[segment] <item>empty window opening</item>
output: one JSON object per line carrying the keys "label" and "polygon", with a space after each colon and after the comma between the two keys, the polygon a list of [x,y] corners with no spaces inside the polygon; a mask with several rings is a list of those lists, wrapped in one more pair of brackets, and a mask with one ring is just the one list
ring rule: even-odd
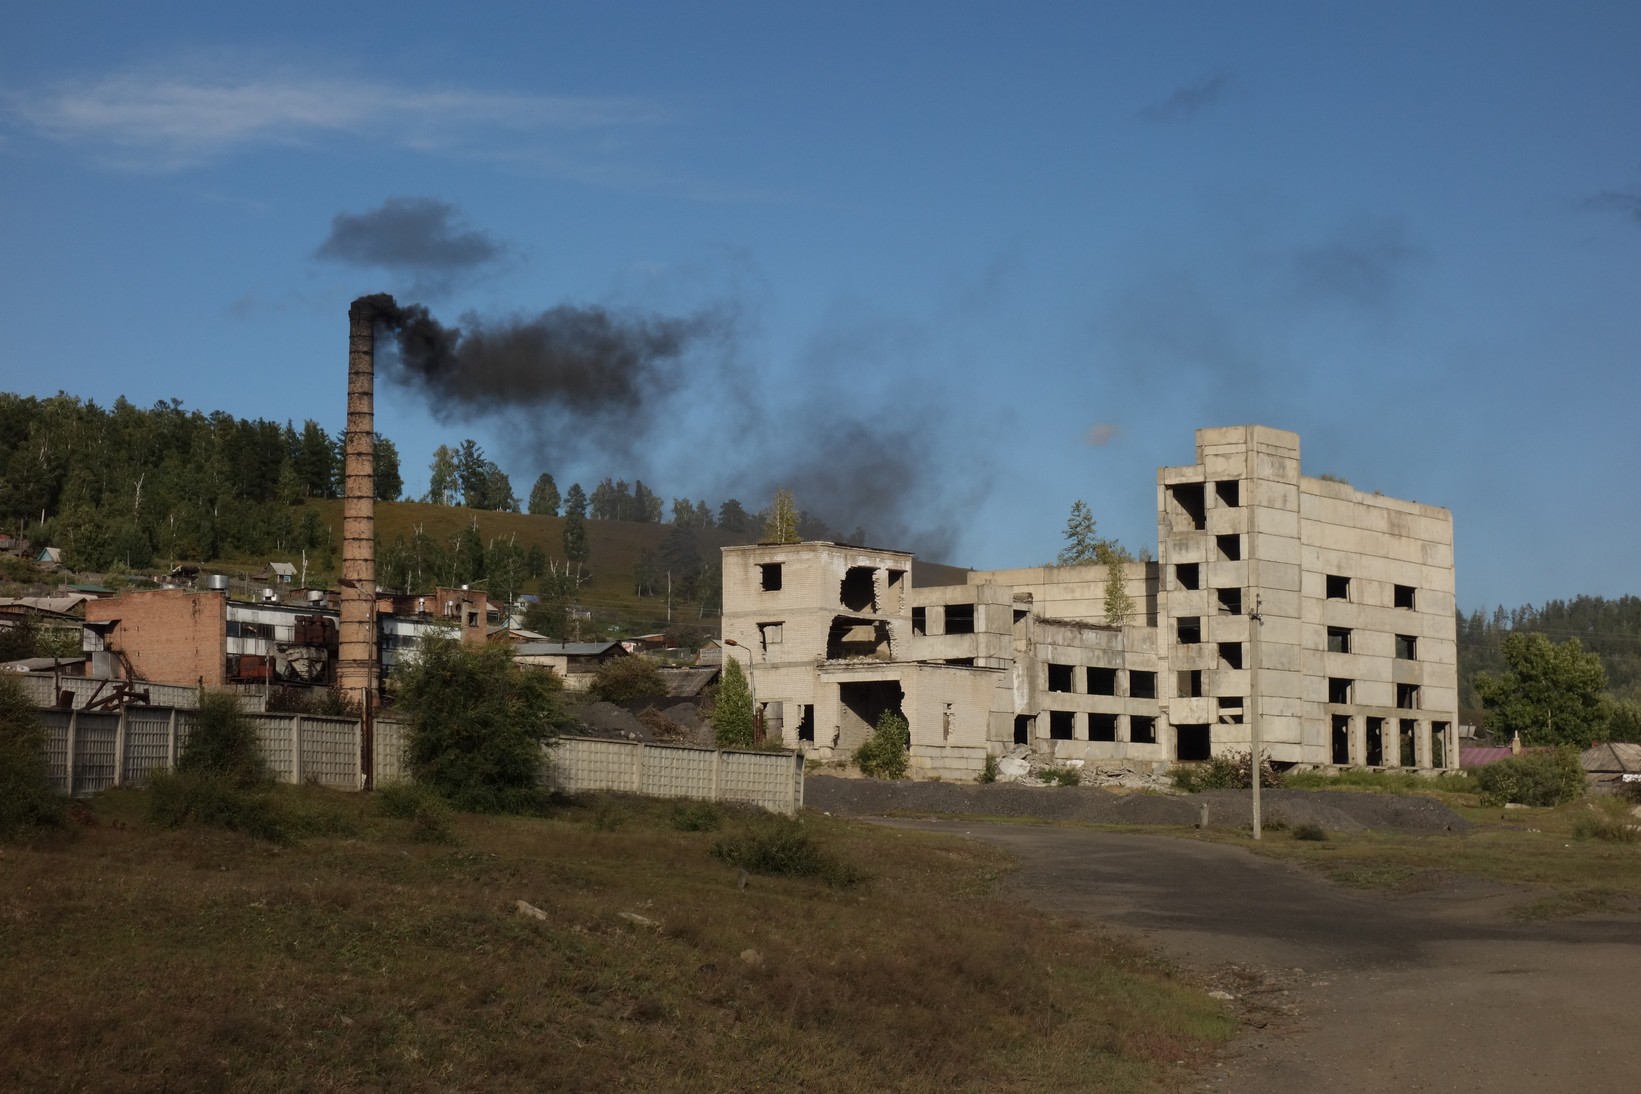
{"label": "empty window opening", "polygon": [[1216,495],[1221,505],[1228,507],[1240,507],[1240,480],[1220,480],[1215,483]]}
{"label": "empty window opening", "polygon": [[1218,719],[1220,724],[1241,724],[1244,720],[1244,701],[1242,697],[1220,697],[1217,702],[1218,708]]}
{"label": "empty window opening", "polygon": [[1034,717],[1027,715],[1017,715],[1014,720],[1013,733],[1013,743],[1017,745],[1030,744],[1034,722]]}
{"label": "empty window opening", "polygon": [[782,587],[783,571],[783,563],[764,563],[759,565],[761,590],[766,591],[779,591]]}
{"label": "empty window opening", "polygon": [[1176,726],[1176,760],[1183,762],[1197,762],[1210,760],[1212,754],[1210,728],[1207,724],[1188,724]]}
{"label": "empty window opening", "polygon": [[1130,719],[1130,739],[1132,743],[1156,744],[1156,718],[1149,716],[1133,715]]}
{"label": "empty window opening", "polygon": [[1348,576],[1330,574],[1326,576],[1325,593],[1327,599],[1350,600],[1350,580]]}
{"label": "empty window opening", "polygon": [[1416,587],[1398,584],[1394,585],[1393,606],[1400,609],[1416,609]]}
{"label": "empty window opening", "polygon": [[1199,670],[1180,670],[1178,674],[1177,689],[1179,696],[1192,698],[1203,697],[1203,672]]}
{"label": "empty window opening", "polygon": [[814,708],[812,704],[799,704],[798,741],[813,743],[815,737],[815,731]]}
{"label": "empty window opening", "polygon": [[1195,590],[1200,587],[1200,566],[1196,563],[1182,563],[1175,566],[1176,582],[1181,589]]}
{"label": "empty window opening", "polygon": [[1329,677],[1328,682],[1328,703],[1336,705],[1350,704],[1353,687],[1353,680],[1346,678],[1337,678]]}
{"label": "empty window opening", "polygon": [[1395,658],[1405,660],[1417,660],[1417,640],[1415,636],[1398,634],[1395,637]]}
{"label": "empty window opening", "polygon": [[1401,719],[1399,723],[1399,760],[1401,766],[1411,768],[1417,766],[1416,751],[1416,735],[1417,725],[1416,721],[1408,719]]}
{"label": "empty window opening", "polygon": [[924,636],[927,632],[927,609],[923,607],[914,607],[911,612],[911,619],[912,633],[916,636]]}
{"label": "empty window opening", "polygon": [[1352,632],[1351,628],[1329,626],[1327,630],[1327,652],[1347,654],[1351,652],[1351,640]]}
{"label": "empty window opening", "polygon": [[889,627],[887,621],[838,616],[832,621],[827,640],[827,660],[859,658],[892,659],[892,653]]}
{"label": "empty window opening", "polygon": [[1219,614],[1228,615],[1242,615],[1242,590],[1237,588],[1216,589],[1216,596]]}
{"label": "empty window opening", "polygon": [[1129,671],[1129,695],[1133,698],[1155,699],[1157,695],[1156,680],[1156,673],[1148,671]]}
{"label": "empty window opening", "polygon": [[1432,724],[1431,739],[1431,761],[1433,768],[1447,768],[1447,743],[1449,723],[1445,722],[1436,722]]}
{"label": "empty window opening", "polygon": [[1049,711],[1050,725],[1050,739],[1059,740],[1074,740],[1076,713],[1069,711]]}
{"label": "empty window opening", "polygon": [[1087,671],[1087,690],[1089,694],[1112,696],[1117,695],[1117,670],[1110,668],[1090,667]]}
{"label": "empty window opening", "polygon": [[1180,483],[1169,487],[1169,496],[1173,504],[1173,514],[1176,518],[1176,527],[1182,518],[1193,530],[1203,530],[1206,526],[1206,508],[1204,483]]}
{"label": "empty window opening", "polygon": [[888,604],[890,614],[897,614],[902,607],[905,584],[904,580],[906,571],[890,569],[885,571]]}
{"label": "empty window opening", "polygon": [[945,607],[945,622],[944,633],[950,635],[971,634],[975,632],[975,604],[950,604]]}
{"label": "empty window opening", "polygon": [[1366,764],[1371,767],[1382,767],[1384,762],[1383,739],[1383,718],[1369,717],[1366,723]]}
{"label": "empty window opening", "polygon": [[852,611],[876,611],[875,569],[869,567],[849,567],[840,585],[840,602],[846,608]]}
{"label": "empty window opening", "polygon": [[1350,718],[1344,715],[1334,715],[1332,719],[1331,750],[1331,763],[1342,766],[1350,764]]}
{"label": "empty window opening", "polygon": [[904,692],[898,682],[892,680],[847,682],[838,685],[839,706],[838,710],[839,724],[837,732],[833,737],[832,745],[851,752],[868,738],[885,712],[891,711],[904,717],[902,706]]}
{"label": "empty window opening", "polygon": [[975,658],[971,656],[967,657],[949,658],[944,661],[945,664],[950,665],[971,667],[975,665]]}
{"label": "empty window opening", "polygon": [[1052,692],[1064,692],[1069,693],[1073,691],[1073,666],[1048,663],[1047,668],[1047,691]]}
{"label": "empty window opening", "polygon": [[771,646],[780,644],[783,639],[783,624],[779,622],[772,622],[758,624],[761,647],[766,654]]}
{"label": "empty window opening", "polygon": [[1419,696],[1420,688],[1418,684],[1404,683],[1397,683],[1396,688],[1396,708],[1401,709],[1419,709]]}
{"label": "empty window opening", "polygon": [[1220,642],[1218,646],[1219,663],[1221,668],[1237,670],[1244,668],[1243,655],[1243,644],[1239,642]]}
{"label": "empty window opening", "polygon": [[1241,538],[1239,534],[1223,534],[1216,536],[1216,546],[1221,559],[1227,561],[1238,561],[1242,558],[1241,545]]}
{"label": "empty window opening", "polygon": [[1180,617],[1176,622],[1176,634],[1178,642],[1182,644],[1193,644],[1200,643],[1202,638],[1201,622],[1199,617]]}
{"label": "empty window opening", "polygon": [[1106,713],[1092,713],[1088,715],[1089,733],[1089,740],[1096,741],[1115,742],[1117,738],[1117,729],[1118,715]]}

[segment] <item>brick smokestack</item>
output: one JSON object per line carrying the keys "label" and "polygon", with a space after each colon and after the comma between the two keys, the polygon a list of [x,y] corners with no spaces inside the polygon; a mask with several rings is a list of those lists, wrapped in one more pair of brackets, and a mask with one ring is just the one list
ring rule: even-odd
{"label": "brick smokestack", "polygon": [[349,310],[350,327],[346,423],[344,439],[344,515],[339,644],[336,684],[342,694],[354,701],[376,700],[378,688],[374,536],[374,423],[373,396],[375,328],[379,311],[394,313],[392,298],[378,296],[355,299]]}

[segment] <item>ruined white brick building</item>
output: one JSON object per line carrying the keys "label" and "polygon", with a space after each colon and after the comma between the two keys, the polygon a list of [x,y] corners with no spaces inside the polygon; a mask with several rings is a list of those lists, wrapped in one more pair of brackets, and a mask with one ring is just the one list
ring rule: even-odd
{"label": "ruined white brick building", "polygon": [[725,548],[723,556],[725,655],[744,660],[769,733],[820,758],[846,756],[865,738],[883,710],[898,709],[911,724],[913,772],[922,777],[973,778],[987,757],[1021,744],[1058,756],[1155,770],[1229,751],[1248,751],[1256,719],[1262,749],[1280,766],[1443,769],[1457,766],[1457,682],[1452,519],[1445,509],[1363,493],[1343,483],[1300,475],[1298,435],[1258,425],[1198,430],[1195,464],[1159,469],[1157,560],[1127,564],[1123,578],[1136,610],[1121,626],[1106,625],[1103,565],[971,571],[923,564],[907,553],[820,543]]}

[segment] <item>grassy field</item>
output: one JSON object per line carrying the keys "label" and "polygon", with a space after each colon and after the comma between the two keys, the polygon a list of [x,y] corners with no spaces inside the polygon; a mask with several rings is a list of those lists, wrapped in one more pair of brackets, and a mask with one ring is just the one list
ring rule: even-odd
{"label": "grassy field", "polygon": [[[380,816],[369,796],[287,791],[338,834],[283,848],[217,830],[151,828],[145,791],[114,791],[93,800],[65,838],[0,852],[0,1085],[12,1089],[411,1089],[1015,1091],[1172,1089],[1187,1067],[1233,1034],[1235,1022],[1202,993],[1148,956],[1085,926],[1045,918],[993,896],[1010,863],[988,847],[809,816],[803,829],[822,849],[871,876],[854,886],[737,873],[711,856],[713,843],[768,822],[725,813],[717,830],[685,831],[673,804],[592,798],[544,819],[458,817],[456,844],[414,843],[410,823]],[[542,909],[545,920],[517,914],[519,899]]]}

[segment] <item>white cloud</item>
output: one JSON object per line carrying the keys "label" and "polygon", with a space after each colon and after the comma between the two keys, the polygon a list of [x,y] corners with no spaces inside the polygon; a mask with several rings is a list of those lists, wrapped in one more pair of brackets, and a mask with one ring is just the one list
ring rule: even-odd
{"label": "white cloud", "polygon": [[64,143],[90,147],[119,166],[152,170],[176,170],[217,159],[242,149],[270,146],[303,146],[339,136],[436,153],[482,148],[495,136],[595,130],[659,123],[664,115],[654,104],[638,99],[495,94],[458,87],[423,88],[288,72],[262,76],[206,77],[135,71],[86,82],[64,83],[42,92],[8,94],[4,100],[7,113],[37,133]]}

